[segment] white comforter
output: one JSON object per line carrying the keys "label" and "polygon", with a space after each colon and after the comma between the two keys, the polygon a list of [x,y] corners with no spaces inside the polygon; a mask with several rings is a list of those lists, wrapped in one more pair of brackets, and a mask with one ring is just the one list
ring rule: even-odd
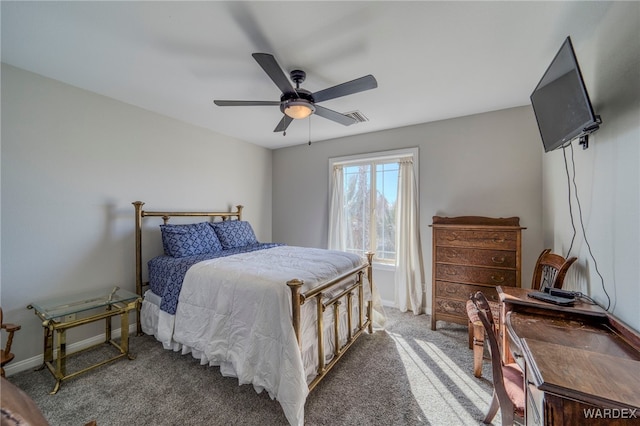
{"label": "white comforter", "polygon": [[[238,377],[240,384],[252,383],[257,392],[267,390],[270,396],[279,401],[290,424],[301,426],[304,422],[304,408],[308,387],[301,355],[291,322],[291,294],[286,282],[294,278],[304,280],[303,293],[341,273],[363,264],[364,260],[359,256],[343,252],[287,246],[281,246],[268,249],[200,262],[189,269],[184,280],[175,317],[174,341],[182,345],[203,363],[220,366],[222,374]],[[316,309],[309,302],[303,308]]]}

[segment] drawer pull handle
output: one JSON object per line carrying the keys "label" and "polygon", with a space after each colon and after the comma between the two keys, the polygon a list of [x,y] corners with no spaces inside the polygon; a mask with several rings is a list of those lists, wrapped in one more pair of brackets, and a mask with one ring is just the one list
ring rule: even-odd
{"label": "drawer pull handle", "polygon": [[501,283],[505,281],[505,280],[504,276],[499,276],[497,277],[494,275],[491,276],[492,281],[496,282],[497,283]]}
{"label": "drawer pull handle", "polygon": [[505,258],[504,256],[500,257],[494,256],[491,258],[494,263],[499,264],[503,264],[505,262]]}
{"label": "drawer pull handle", "polygon": [[505,242],[505,239],[500,237],[494,237],[493,240],[495,243],[501,243]]}
{"label": "drawer pull handle", "polygon": [[447,293],[452,294],[456,294],[457,292],[456,288],[454,287],[446,287],[445,290]]}

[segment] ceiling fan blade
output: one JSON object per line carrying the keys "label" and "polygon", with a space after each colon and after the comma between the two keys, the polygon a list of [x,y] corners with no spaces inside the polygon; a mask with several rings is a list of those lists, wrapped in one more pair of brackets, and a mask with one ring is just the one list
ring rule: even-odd
{"label": "ceiling fan blade", "polygon": [[251,101],[229,100],[214,100],[214,104],[220,106],[279,106],[281,102],[277,101]]}
{"label": "ceiling fan blade", "polygon": [[321,106],[315,105],[315,114],[346,126],[352,125],[352,124],[356,123],[356,120],[350,117],[345,115],[329,109]]}
{"label": "ceiling fan blade", "polygon": [[254,58],[267,74],[283,93],[296,93],[296,91],[283,71],[276,61],[273,55],[264,53],[253,53],[252,55]]}
{"label": "ceiling fan blade", "polygon": [[279,123],[274,130],[274,132],[284,132],[292,121],[294,119],[284,114],[282,119]]}
{"label": "ceiling fan blade", "polygon": [[372,89],[377,87],[377,81],[371,74],[363,77],[347,82],[313,93],[312,95],[315,102],[320,102],[348,95]]}

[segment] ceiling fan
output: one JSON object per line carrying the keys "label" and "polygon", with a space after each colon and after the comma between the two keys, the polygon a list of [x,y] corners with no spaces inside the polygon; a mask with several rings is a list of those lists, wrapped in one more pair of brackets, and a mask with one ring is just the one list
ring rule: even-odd
{"label": "ceiling fan", "polygon": [[273,55],[265,53],[252,53],[253,57],[282,92],[280,101],[252,101],[230,100],[213,100],[217,106],[279,106],[284,115],[273,132],[285,132],[290,123],[295,119],[302,119],[314,114],[347,126],[353,124],[357,121],[351,117],[316,104],[320,102],[376,88],[378,83],[373,76],[369,75],[312,93],[304,89],[300,88],[300,84],[306,79],[306,72],[297,69],[290,72],[290,78],[295,83],[295,87],[290,83],[282,69],[276,61]]}

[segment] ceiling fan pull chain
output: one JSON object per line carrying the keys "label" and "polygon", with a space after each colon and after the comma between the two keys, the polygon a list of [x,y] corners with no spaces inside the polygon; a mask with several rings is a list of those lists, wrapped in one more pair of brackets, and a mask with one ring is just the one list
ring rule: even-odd
{"label": "ceiling fan pull chain", "polygon": [[310,147],[311,143],[310,135],[311,133],[311,116],[309,116],[308,119],[309,126],[308,127],[308,133],[309,131],[308,140],[308,144]]}
{"label": "ceiling fan pull chain", "polygon": [[[287,136],[286,135],[286,125],[285,128],[283,130],[283,137]],[[283,117],[284,119],[286,116],[286,114],[284,114]]]}

